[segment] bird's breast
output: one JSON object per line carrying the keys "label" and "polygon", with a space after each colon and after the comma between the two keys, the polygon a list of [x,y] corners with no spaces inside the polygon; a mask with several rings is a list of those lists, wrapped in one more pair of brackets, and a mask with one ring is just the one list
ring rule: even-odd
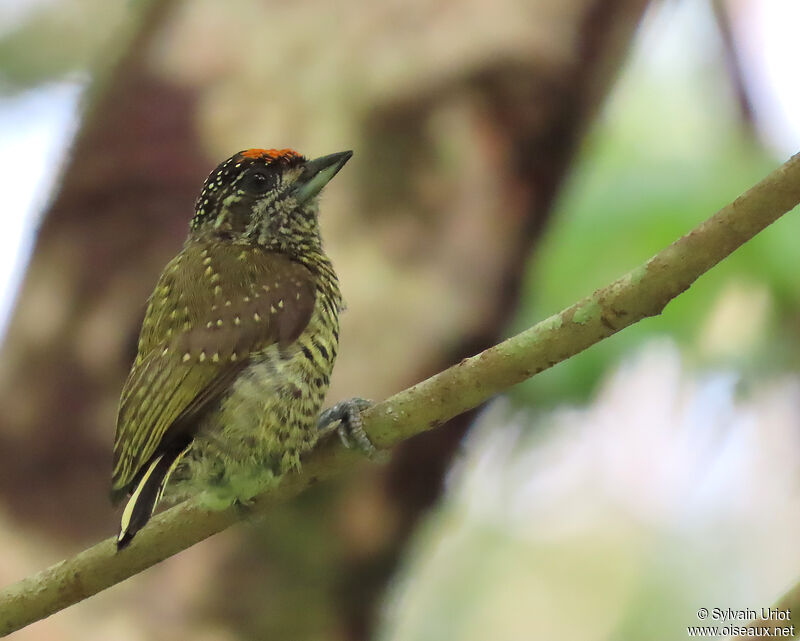
{"label": "bird's breast", "polygon": [[240,413],[266,415],[274,412],[279,422],[310,423],[315,422],[327,392],[338,349],[339,334],[338,307],[321,298],[317,302],[309,323],[296,340],[286,345],[274,344],[259,352],[251,355],[249,364],[239,375],[233,387],[229,405],[237,406]]}

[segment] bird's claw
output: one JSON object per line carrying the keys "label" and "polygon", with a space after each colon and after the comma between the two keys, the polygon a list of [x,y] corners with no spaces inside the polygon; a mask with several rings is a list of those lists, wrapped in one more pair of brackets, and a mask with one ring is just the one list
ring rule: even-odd
{"label": "bird's claw", "polygon": [[239,516],[248,516],[252,513],[252,509],[255,503],[255,496],[247,499],[237,497],[233,499],[232,503]]}
{"label": "bird's claw", "polygon": [[364,430],[361,412],[373,405],[371,401],[360,398],[352,398],[338,403],[321,413],[318,419],[317,428],[320,431],[336,430],[343,445],[349,449],[358,449],[370,456],[375,455],[377,451]]}

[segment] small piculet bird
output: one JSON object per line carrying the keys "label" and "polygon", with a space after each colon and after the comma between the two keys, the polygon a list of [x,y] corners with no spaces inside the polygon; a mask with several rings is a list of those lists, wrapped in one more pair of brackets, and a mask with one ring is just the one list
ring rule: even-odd
{"label": "small piculet bird", "polygon": [[366,403],[357,399],[340,403],[319,416],[337,353],[342,302],[337,275],[322,248],[318,218],[318,193],[352,156],[350,150],[310,160],[289,149],[249,149],[230,157],[210,174],[197,201],[188,238],[181,252],[166,266],[149,301],[138,345],[138,353],[121,395],[113,454],[112,502],[128,496],[116,545],[123,549],[150,518],[164,491],[172,501],[200,493],[212,508],[252,498],[268,480],[299,466],[300,455],[313,446],[321,429],[338,420],[362,443],[365,438],[358,413]]}

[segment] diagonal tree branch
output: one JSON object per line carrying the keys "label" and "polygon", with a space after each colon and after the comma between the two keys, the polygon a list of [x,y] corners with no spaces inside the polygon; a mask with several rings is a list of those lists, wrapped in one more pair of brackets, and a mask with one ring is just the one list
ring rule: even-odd
{"label": "diagonal tree branch", "polygon": [[[660,314],[668,302],[684,291],[701,275],[800,202],[800,154],[796,155],[729,205],[625,276],[525,331],[379,403],[364,413],[365,429],[378,448],[388,448],[419,433],[434,428],[453,417],[486,401],[492,396],[568,358],[637,321]],[[242,518],[241,512],[233,507],[209,513],[190,500],[159,515],[134,540],[130,547],[117,554],[113,537],[0,591],[0,635],[9,633],[101,591],[226,528]],[[304,460],[302,473],[285,476],[275,487],[256,498],[252,512],[261,513],[276,502],[287,500],[311,485],[343,471],[360,457],[338,445],[334,439],[326,439]]]}

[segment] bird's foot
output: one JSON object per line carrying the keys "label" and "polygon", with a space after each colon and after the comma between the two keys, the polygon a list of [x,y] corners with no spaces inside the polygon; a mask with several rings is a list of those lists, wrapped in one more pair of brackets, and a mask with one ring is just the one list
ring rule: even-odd
{"label": "bird's foot", "polygon": [[370,457],[374,456],[378,452],[364,430],[361,412],[373,405],[371,401],[360,398],[352,398],[338,403],[320,414],[317,424],[317,429],[323,433],[333,429],[336,430],[343,445],[349,449],[358,449]]}
{"label": "bird's foot", "polygon": [[237,496],[232,499],[232,503],[238,508],[245,510],[249,510],[254,506],[256,497],[255,496],[247,497]]}
{"label": "bird's foot", "polygon": [[255,503],[254,498],[245,499],[237,497],[232,500],[232,504],[238,515],[242,519],[250,517],[253,513],[253,507]]}

